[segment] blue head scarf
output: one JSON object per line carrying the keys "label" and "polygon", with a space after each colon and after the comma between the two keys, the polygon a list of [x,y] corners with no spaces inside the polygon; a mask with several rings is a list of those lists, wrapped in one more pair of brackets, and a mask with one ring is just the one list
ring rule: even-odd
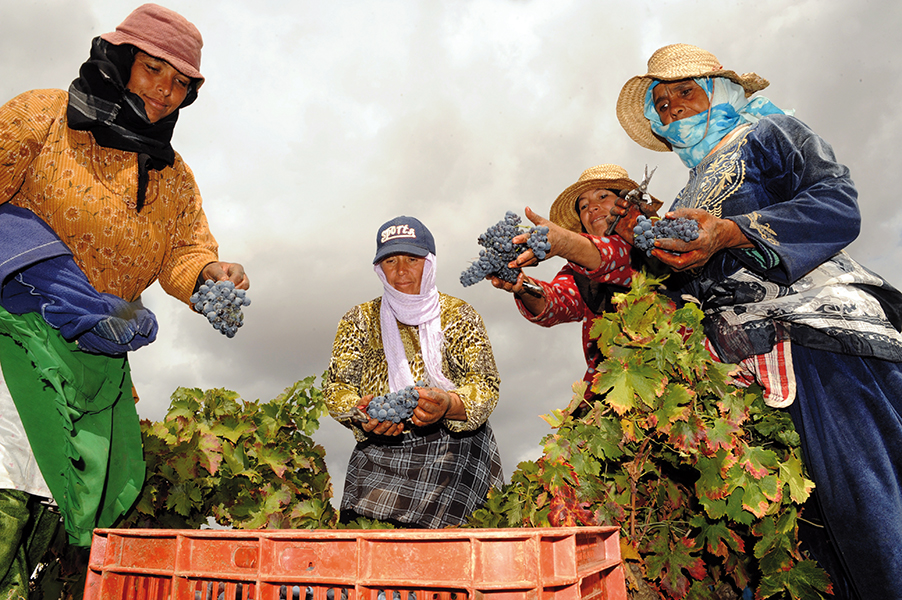
{"label": "blue head scarf", "polygon": [[766,98],[757,97],[749,101],[742,86],[726,78],[721,77],[693,79],[705,92],[710,100],[711,108],[701,113],[675,121],[667,125],[663,124],[654,106],[653,97],[653,89],[661,81],[655,80],[649,87],[645,95],[644,116],[649,119],[652,131],[669,142],[673,150],[687,167],[692,168],[699,164],[723,138],[740,124],[757,122],[761,117],[771,114],[792,114],[793,111],[783,111]]}

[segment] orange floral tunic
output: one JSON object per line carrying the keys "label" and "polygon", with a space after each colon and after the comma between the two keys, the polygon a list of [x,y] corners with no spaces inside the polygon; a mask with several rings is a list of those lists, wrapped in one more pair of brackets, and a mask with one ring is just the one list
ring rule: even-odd
{"label": "orange floral tunic", "polygon": [[75,261],[98,291],[114,294],[128,301],[136,299],[157,279],[167,293],[187,303],[199,274],[205,265],[218,259],[218,246],[209,229],[193,174],[177,152],[173,167],[150,171],[145,204],[140,213],[136,209],[138,171],[136,153],[100,147],[90,132],[69,129],[66,117],[68,94],[61,90],[33,90],[17,96],[0,108],[0,203],[7,201],[30,210],[46,222],[72,251]]}

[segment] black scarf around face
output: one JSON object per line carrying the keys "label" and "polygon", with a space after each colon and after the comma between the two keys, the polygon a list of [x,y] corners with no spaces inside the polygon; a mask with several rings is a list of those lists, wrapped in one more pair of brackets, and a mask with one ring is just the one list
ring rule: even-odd
{"label": "black scarf around face", "polygon": [[[126,90],[137,48],[129,45],[113,45],[96,36],[93,40],[89,59],[81,66],[78,78],[70,84],[67,112],[68,125],[71,129],[90,131],[100,146],[137,153],[138,167],[137,209],[139,213],[144,206],[149,169],[160,170],[174,164],[174,151],[170,142],[180,109],[153,124],[146,115],[143,102],[138,96]],[[192,80],[187,96],[180,108],[190,104],[197,98],[196,86]]]}

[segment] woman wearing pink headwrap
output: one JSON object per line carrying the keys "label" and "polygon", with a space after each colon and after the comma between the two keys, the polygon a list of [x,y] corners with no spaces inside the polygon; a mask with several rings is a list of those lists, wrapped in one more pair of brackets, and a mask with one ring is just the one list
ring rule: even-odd
{"label": "woman wearing pink headwrap", "polygon": [[180,109],[193,103],[204,80],[200,72],[202,38],[196,27],[179,14],[155,4],[146,4],[133,11],[115,30],[93,39],[90,56],[67,91],[50,89],[26,91],[0,107],[0,358],[0,556],[0,597],[27,595],[28,578],[40,553],[42,522],[55,526],[60,517],[47,515],[46,503],[57,505],[72,545],[89,547],[93,528],[111,526],[135,501],[144,482],[144,461],[127,353],[154,340],[156,319],[140,303],[141,293],[158,279],[165,292],[186,303],[198,285],[206,279],[231,281],[239,289],[250,285],[241,264],[219,261],[217,243],[209,231],[194,176],[170,143]]}

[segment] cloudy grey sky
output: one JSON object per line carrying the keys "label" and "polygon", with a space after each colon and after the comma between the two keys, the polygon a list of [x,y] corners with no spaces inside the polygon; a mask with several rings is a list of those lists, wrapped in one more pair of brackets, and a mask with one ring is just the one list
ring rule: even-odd
{"label": "cloudy grey sky", "polygon": [[[143,298],[162,323],[156,343],[131,355],[141,417],[161,420],[176,386],[229,388],[250,400],[269,400],[295,381],[326,369],[338,319],[352,306],[382,293],[371,267],[376,227],[398,214],[416,215],[435,233],[439,289],[472,303],[486,322],[502,378],[501,400],[492,418],[508,477],[520,460],[538,456],[540,438],[550,430],[538,416],[567,403],[584,370],[578,323],[544,330],[523,320],[509,296],[485,283],[463,289],[457,278],[479,251],[475,237],[511,209],[521,214],[527,205],[545,215],[554,198],[590,165],[619,162],[637,179],[646,164],[658,167],[650,192],[671,200],[688,177],[676,155],[647,151],[632,142],[618,124],[613,107],[622,84],[631,76],[644,73],[649,55],[663,45],[685,41],[711,50],[729,70],[758,73],[772,83],[762,94],[805,121],[831,143],[859,187],[864,230],[849,251],[864,264],[901,287],[902,174],[898,142],[902,135],[899,33],[902,29],[902,3],[886,1],[572,0],[381,0],[377,1],[243,0],[162,0],[197,25],[205,39],[202,70],[207,80],[196,103],[182,112],[173,143],[195,173],[222,259],[243,263],[250,275],[253,304],[245,310],[246,326],[229,340],[154,285]],[[92,37],[113,29],[138,3],[119,0],[0,0],[0,103],[30,88],[67,88],[87,56]],[[325,448],[338,495],[353,440],[351,434],[327,418],[315,437]],[[531,273],[549,279],[563,264],[556,258]]]}

